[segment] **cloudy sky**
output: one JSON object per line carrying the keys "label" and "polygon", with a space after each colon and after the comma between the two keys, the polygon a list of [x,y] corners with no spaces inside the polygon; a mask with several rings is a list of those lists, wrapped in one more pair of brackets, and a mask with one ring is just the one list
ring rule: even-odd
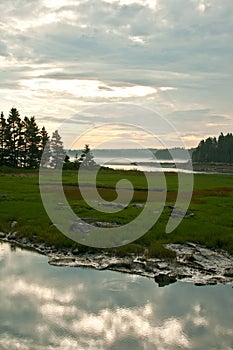
{"label": "cloudy sky", "polygon": [[[123,135],[122,126],[117,127],[118,122],[130,122],[150,130],[154,120],[154,126],[158,126],[160,117],[168,120],[188,147],[197,145],[201,138],[211,135],[217,135],[221,132],[233,131],[233,67],[232,63],[233,51],[233,0],[227,0],[35,0],[0,0],[1,17],[0,28],[1,32],[0,51],[0,90],[1,110],[7,115],[12,105],[19,109],[21,117],[35,115],[40,125],[44,124],[50,132],[64,123],[72,125],[72,131],[84,125],[82,133],[88,126],[91,130],[91,139],[86,141],[102,140],[103,133],[93,132],[94,128],[102,123],[116,123],[111,130],[112,138]],[[150,146],[150,138],[143,134],[143,138]],[[138,140],[141,132],[137,130],[134,135]],[[133,134],[128,131],[126,138]],[[173,133],[169,130],[169,139]]]}

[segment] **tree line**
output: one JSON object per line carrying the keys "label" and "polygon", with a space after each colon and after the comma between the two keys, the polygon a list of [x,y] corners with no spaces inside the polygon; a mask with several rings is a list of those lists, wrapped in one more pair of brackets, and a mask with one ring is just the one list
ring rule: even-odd
{"label": "tree line", "polygon": [[214,137],[210,137],[205,140],[201,141],[196,149],[193,153],[192,158],[193,162],[208,163],[212,162],[221,163],[233,163],[233,136],[231,132],[225,135],[221,133],[218,138]]}
{"label": "tree line", "polygon": [[34,117],[26,117],[22,120],[18,111],[16,108],[11,108],[7,119],[2,112],[1,111],[0,121],[0,165],[3,165],[11,167],[36,168],[39,166],[41,157],[49,137],[44,126],[41,130],[38,126]]}
{"label": "tree line", "polygon": [[34,169],[39,167],[40,165],[44,167],[55,168],[62,165],[68,169],[78,169],[82,163],[84,167],[89,168],[95,165],[89,146],[90,145],[86,145],[80,157],[76,157],[75,162],[70,162],[69,158],[64,149],[62,140],[57,130],[55,130],[50,138],[44,126],[40,129],[34,116],[33,117],[21,119],[19,112],[16,108],[11,108],[7,119],[5,117],[2,111],[0,117],[0,166],[5,166],[17,168],[23,168]]}

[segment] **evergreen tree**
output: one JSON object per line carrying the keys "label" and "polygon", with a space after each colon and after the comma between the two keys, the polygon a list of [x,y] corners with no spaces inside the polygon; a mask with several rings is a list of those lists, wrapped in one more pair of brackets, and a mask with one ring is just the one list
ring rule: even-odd
{"label": "evergreen tree", "polygon": [[28,168],[36,168],[39,166],[40,160],[41,155],[40,148],[41,137],[40,132],[35,120],[35,117],[30,117],[32,118],[25,117],[24,122],[24,166]]}
{"label": "evergreen tree", "polygon": [[92,153],[88,144],[86,144],[84,149],[79,159],[79,166],[86,167],[84,168],[90,169],[96,166],[96,161],[95,163],[94,158],[92,154]]}
{"label": "evergreen tree", "polygon": [[49,165],[50,159],[50,143],[48,134],[44,126],[43,126],[40,133],[41,137],[40,148],[41,167],[46,167]]}
{"label": "evergreen tree", "polygon": [[5,129],[4,139],[5,143],[6,155],[5,162],[6,160],[6,165],[13,167],[18,167],[20,164],[20,152],[23,144],[22,129],[23,125],[18,111],[16,108],[12,108],[10,111],[9,115]]}
{"label": "evergreen tree", "polygon": [[50,143],[50,165],[52,168],[56,168],[62,165],[64,162],[66,154],[63,147],[63,143],[59,134],[57,130],[54,131],[56,132],[53,132]]}
{"label": "evergreen tree", "polygon": [[233,163],[233,137],[232,133],[228,133],[228,134],[224,136],[222,132],[218,137],[218,141],[215,137],[213,138],[210,137],[205,140],[202,140],[194,152],[192,158],[194,162],[206,163],[210,162],[229,163]]}
{"label": "evergreen tree", "polygon": [[1,112],[0,121],[0,166],[5,164],[5,138],[6,120],[4,116],[3,112]]}

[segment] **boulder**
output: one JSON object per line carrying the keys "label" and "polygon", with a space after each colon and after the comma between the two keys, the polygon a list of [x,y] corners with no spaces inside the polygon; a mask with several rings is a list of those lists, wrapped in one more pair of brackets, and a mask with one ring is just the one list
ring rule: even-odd
{"label": "boulder", "polygon": [[21,243],[25,245],[29,243],[29,240],[25,237],[23,237],[21,241]]}
{"label": "boulder", "polygon": [[144,206],[145,205],[140,203],[136,203],[132,205],[132,208],[139,209],[139,208],[143,208]]}
{"label": "boulder", "polygon": [[79,253],[79,249],[77,248],[75,248],[72,252],[73,255],[78,255]]}
{"label": "boulder", "polygon": [[74,222],[70,227],[70,231],[75,233],[79,232],[77,233],[88,233],[91,229],[90,225],[82,221],[78,222]]}
{"label": "boulder", "polygon": [[171,276],[166,274],[159,274],[155,276],[154,275],[155,282],[159,284],[158,285],[159,287],[163,287],[170,284],[175,283],[177,280],[175,276]]}
{"label": "boulder", "polygon": [[186,218],[193,217],[194,215],[194,213],[191,213],[185,212],[181,210],[174,208],[172,212],[171,213],[171,217],[174,218]]}
{"label": "boulder", "polygon": [[19,223],[16,221],[12,221],[11,224],[11,228],[13,228]]}
{"label": "boulder", "polygon": [[233,277],[233,267],[228,267],[230,268],[226,268],[224,274],[225,277]]}
{"label": "boulder", "polygon": [[16,231],[14,232],[10,232],[7,238],[10,239],[15,239],[17,235],[18,232]]}
{"label": "boulder", "polygon": [[3,238],[7,237],[5,236],[7,235],[3,232],[0,232],[0,239]]}
{"label": "boulder", "polygon": [[160,270],[165,270],[169,268],[168,264],[164,262],[159,262],[161,263],[157,263],[156,267]]}

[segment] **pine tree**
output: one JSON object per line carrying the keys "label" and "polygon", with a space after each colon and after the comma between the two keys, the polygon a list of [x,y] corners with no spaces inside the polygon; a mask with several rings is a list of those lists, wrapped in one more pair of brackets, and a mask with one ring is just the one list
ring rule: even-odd
{"label": "pine tree", "polygon": [[20,151],[22,147],[23,142],[22,131],[23,124],[20,118],[20,114],[16,108],[12,108],[10,111],[5,130],[5,138],[6,158],[6,163],[7,165],[12,167],[16,167],[20,166]]}
{"label": "pine tree", "polygon": [[66,154],[63,147],[63,143],[59,134],[57,130],[54,131],[56,132],[53,132],[50,143],[50,165],[52,168],[56,168],[62,165],[64,162]]}
{"label": "pine tree", "polygon": [[40,132],[35,120],[35,117],[30,117],[32,118],[25,117],[24,122],[24,166],[28,168],[36,168],[39,166],[41,153],[40,151],[40,147],[41,137]]}
{"label": "pine tree", "polygon": [[90,169],[94,168],[96,165],[96,161],[95,163],[94,158],[92,154],[92,153],[88,144],[86,144],[84,149],[79,159],[79,166],[81,166],[85,168]]}
{"label": "pine tree", "polygon": [[0,166],[5,164],[5,140],[6,124],[6,120],[4,116],[3,112],[1,112],[0,121]]}
{"label": "pine tree", "polygon": [[40,151],[41,165],[42,167],[46,167],[49,165],[50,159],[50,139],[46,130],[44,126],[43,126],[40,133],[41,134]]}
{"label": "pine tree", "polygon": [[192,158],[194,162],[206,163],[211,162],[229,163],[233,163],[233,137],[232,133],[228,133],[228,134],[224,136],[222,132],[218,137],[218,141],[214,136],[214,138],[210,137],[205,140],[202,140],[194,152]]}

